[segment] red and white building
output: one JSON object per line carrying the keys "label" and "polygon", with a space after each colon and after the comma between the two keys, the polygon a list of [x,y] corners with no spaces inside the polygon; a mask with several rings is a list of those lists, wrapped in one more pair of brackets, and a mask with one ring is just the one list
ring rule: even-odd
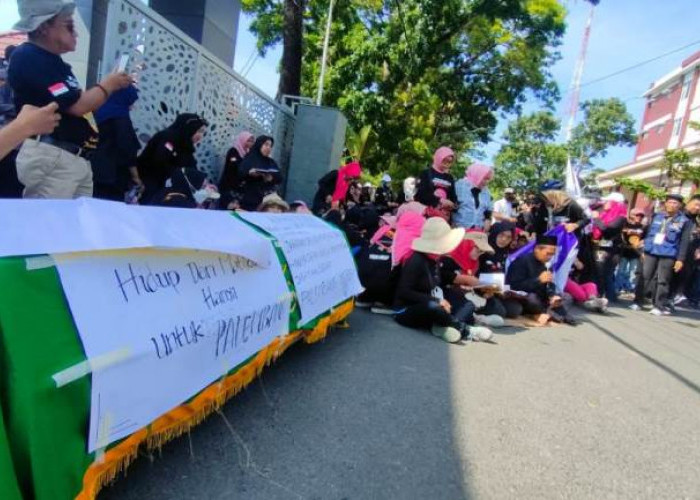
{"label": "red and white building", "polygon": [[[668,149],[684,149],[700,163],[700,131],[689,127],[689,122],[700,122],[700,50],[683,61],[681,66],[654,82],[645,94],[646,104],[634,160],[630,163],[613,169],[598,176],[599,186],[604,189],[614,188],[616,178],[624,177],[649,182],[657,186],[663,186],[674,192],[679,192],[685,196],[691,193],[696,187],[689,183],[669,185],[668,180],[660,169],[660,165],[664,157],[664,151]],[[640,195],[638,199],[630,200],[632,206],[644,206],[649,202]]]}

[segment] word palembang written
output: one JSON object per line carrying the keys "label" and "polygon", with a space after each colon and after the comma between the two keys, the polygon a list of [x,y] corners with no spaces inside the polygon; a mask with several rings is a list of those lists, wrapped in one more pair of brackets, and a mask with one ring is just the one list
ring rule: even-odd
{"label": "word palembang written", "polygon": [[92,373],[92,404],[90,421],[89,452],[132,433],[188,399],[269,344],[275,337],[288,334],[290,295],[279,261],[264,269],[245,258],[218,253],[150,250],[60,255],[54,256],[64,290],[88,359],[127,348],[132,356],[124,362]]}
{"label": "word palembang written", "polygon": [[321,314],[340,303],[362,292],[362,288],[351,252],[343,233],[320,219],[311,215],[289,214],[243,213],[241,217],[264,230],[277,239],[287,261],[294,283],[301,312],[301,324],[308,323]]}

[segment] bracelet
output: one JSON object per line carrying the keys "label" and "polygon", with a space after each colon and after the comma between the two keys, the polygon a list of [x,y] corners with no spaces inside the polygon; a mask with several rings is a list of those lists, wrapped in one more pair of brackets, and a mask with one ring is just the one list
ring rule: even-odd
{"label": "bracelet", "polygon": [[99,83],[95,85],[98,88],[105,94],[105,98],[107,98],[107,100],[110,96],[109,92],[106,89],[106,88]]}

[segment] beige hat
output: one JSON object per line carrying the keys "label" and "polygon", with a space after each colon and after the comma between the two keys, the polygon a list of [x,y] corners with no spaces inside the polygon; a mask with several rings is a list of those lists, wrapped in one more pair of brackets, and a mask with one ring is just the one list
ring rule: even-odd
{"label": "beige hat", "polygon": [[58,15],[63,13],[72,14],[75,9],[75,3],[71,1],[55,0],[17,0],[18,8],[20,19],[13,27],[14,30],[27,33],[35,31],[40,25]]}
{"label": "beige hat", "polygon": [[285,211],[285,212],[290,210],[289,204],[282,199],[277,193],[267,194],[263,199],[262,202],[258,210],[259,211],[263,210],[268,207],[275,206]]}
{"label": "beige hat", "polygon": [[451,229],[448,223],[443,219],[439,217],[434,217],[427,220],[422,230],[421,236],[412,242],[412,249],[419,252],[441,255],[450,253],[457,247],[464,237],[465,232],[464,228]]}
{"label": "beige hat", "polygon": [[470,232],[466,233],[464,239],[473,241],[478,249],[483,252],[493,254],[495,253],[494,249],[490,245],[486,233],[480,232]]}

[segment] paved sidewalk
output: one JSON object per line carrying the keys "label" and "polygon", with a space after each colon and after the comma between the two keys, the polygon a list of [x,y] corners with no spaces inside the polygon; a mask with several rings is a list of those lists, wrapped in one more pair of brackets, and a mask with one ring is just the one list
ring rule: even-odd
{"label": "paved sidewalk", "polygon": [[700,498],[700,314],[687,312],[678,317],[660,318],[619,308],[604,316],[587,315],[582,326],[503,331],[493,344],[448,345],[426,334],[401,328],[388,318],[357,311],[351,318],[351,329],[336,332],[320,345],[293,347],[280,361],[223,409],[226,420],[216,413],[187,436],[166,445],[154,461],[142,456],[128,471],[128,476],[103,492],[101,499],[399,499],[658,499]]}

